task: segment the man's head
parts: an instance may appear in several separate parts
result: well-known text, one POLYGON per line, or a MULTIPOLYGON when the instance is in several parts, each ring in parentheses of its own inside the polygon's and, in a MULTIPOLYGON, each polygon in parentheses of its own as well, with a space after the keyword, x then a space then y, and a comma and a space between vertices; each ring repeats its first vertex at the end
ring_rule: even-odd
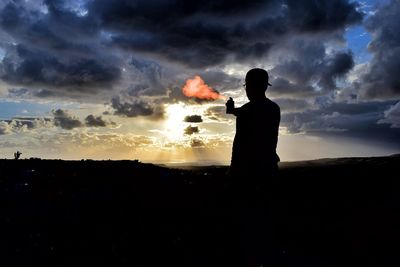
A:
POLYGON ((269 82, 269 77, 267 71, 263 69, 257 68, 255 68, 248 71, 245 78, 246 94, 250 101, 265 97, 265 91, 267 90, 268 86, 272 86, 269 82))

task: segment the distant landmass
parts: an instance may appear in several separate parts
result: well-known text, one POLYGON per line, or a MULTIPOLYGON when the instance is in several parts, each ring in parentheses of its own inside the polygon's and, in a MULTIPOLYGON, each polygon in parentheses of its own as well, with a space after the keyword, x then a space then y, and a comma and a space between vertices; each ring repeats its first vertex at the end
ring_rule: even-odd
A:
MULTIPOLYGON (((237 251, 236 233, 232 224, 231 201, 240 195, 233 196, 226 193, 230 183, 227 166, 180 166, 169 167, 135 161, 100 161, 88 160, 76 161, 24 159, 20 160, 0 160, 0 201, 2 208, 0 215, 2 226, 0 232, 0 266, 235 266, 237 251)), ((267 195, 269 214, 276 240, 272 249, 275 256, 288 266, 346 266, 354 262, 361 266, 397 266, 400 241, 400 179, 400 154, 386 157, 342 158, 280 163, 280 177, 271 184, 272 190, 260 193, 267 195)))

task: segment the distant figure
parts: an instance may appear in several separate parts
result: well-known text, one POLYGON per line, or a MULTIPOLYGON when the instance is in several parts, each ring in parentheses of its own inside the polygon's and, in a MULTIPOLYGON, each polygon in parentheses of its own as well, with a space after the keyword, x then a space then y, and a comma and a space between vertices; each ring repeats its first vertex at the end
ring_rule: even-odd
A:
POLYGON ((14 153, 14 159, 17 160, 19 159, 22 154, 22 153, 18 151, 14 153))
POLYGON ((279 158, 276 152, 280 119, 280 107, 264 95, 269 85, 269 75, 264 69, 255 68, 247 72, 245 79, 245 89, 249 102, 239 108, 235 108, 233 98, 229 99, 226 104, 226 113, 236 115, 236 133, 233 144, 230 172, 230 187, 233 221, 236 231, 239 231, 239 252, 240 261, 239 266, 253 267, 266 266, 276 266, 279 255, 276 249, 277 245, 276 238, 276 229, 274 225, 273 202, 274 181, 277 175, 279 158))
POLYGON ((276 152, 280 119, 280 109, 278 105, 265 96, 266 89, 270 86, 268 72, 262 69, 256 68, 251 70, 246 74, 245 85, 246 95, 250 101, 241 107, 235 109, 232 97, 226 102, 226 113, 236 115, 236 133, 233 144, 231 163, 231 175, 240 176, 252 174, 258 176, 273 175, 277 170, 277 164, 280 160, 276 152))

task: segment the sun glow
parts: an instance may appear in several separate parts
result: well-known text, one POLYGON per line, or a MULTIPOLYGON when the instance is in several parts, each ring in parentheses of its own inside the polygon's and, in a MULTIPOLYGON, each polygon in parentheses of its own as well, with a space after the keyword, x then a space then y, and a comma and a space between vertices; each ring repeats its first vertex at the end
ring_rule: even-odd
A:
POLYGON ((165 123, 165 129, 164 127, 165 134, 170 140, 175 141, 183 140, 184 139, 184 135, 183 135, 185 127, 187 127, 187 123, 184 122, 184 117, 191 113, 189 112, 191 111, 188 106, 187 106, 182 103, 178 103, 176 104, 168 105, 166 108, 166 113, 167 117, 165 123))

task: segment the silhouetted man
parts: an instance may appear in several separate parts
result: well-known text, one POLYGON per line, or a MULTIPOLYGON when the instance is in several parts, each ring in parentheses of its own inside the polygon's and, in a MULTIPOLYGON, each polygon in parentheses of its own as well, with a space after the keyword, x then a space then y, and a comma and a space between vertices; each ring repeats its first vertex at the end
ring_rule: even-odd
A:
POLYGON ((276 152, 280 119, 280 109, 278 105, 266 97, 265 93, 269 85, 269 77, 267 71, 257 68, 251 70, 246 74, 245 83, 246 95, 250 101, 241 107, 235 109, 233 98, 229 99, 226 104, 226 113, 236 115, 236 133, 233 144, 230 173, 231 177, 231 196, 233 212, 233 221, 239 234, 239 244, 240 254, 239 266, 247 266, 258 267, 262 265, 273 265, 276 257, 276 243, 272 235, 277 234, 271 221, 273 216, 271 212, 267 215, 267 203, 271 208, 271 196, 273 180, 277 174, 279 158, 276 152))
POLYGON ((268 72, 262 69, 256 68, 251 70, 246 74, 245 83, 246 95, 250 101, 239 108, 235 108, 233 99, 231 97, 226 104, 226 113, 236 115, 236 133, 233 144, 231 163, 231 174, 237 176, 249 175, 264 176, 274 175, 277 170, 277 165, 279 158, 276 152, 280 119, 280 107, 264 95, 269 85, 268 72))

